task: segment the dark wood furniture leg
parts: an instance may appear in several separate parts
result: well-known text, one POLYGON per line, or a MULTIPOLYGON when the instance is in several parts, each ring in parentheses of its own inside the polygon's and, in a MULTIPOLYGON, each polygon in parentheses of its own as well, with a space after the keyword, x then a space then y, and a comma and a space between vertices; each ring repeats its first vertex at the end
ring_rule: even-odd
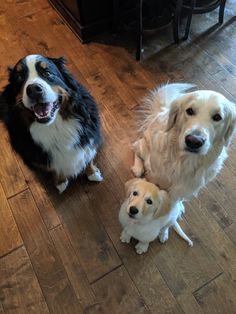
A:
POLYGON ((139 61, 140 61, 141 55, 142 45, 143 27, 143 19, 142 12, 143 4, 143 0, 138 0, 137 9, 137 39, 136 56, 136 60, 139 61))
POLYGON ((118 27, 119 14, 119 10, 120 0, 113 0, 113 17, 112 32, 114 35, 117 31, 118 27))
POLYGON ((183 2, 183 0, 177 0, 176 3, 175 11, 174 15, 173 24, 173 33, 174 41, 177 45, 179 42, 179 27, 181 15, 181 10, 183 2))
POLYGON ((191 0, 190 2, 190 6, 188 10, 188 14, 186 26, 185 30, 185 34, 183 38, 183 40, 187 40, 189 35, 190 27, 193 14, 194 8, 195 8, 196 0, 191 0))
POLYGON ((221 0, 219 11, 219 23, 222 24, 223 24, 224 18, 224 10, 225 8, 226 0, 221 0))

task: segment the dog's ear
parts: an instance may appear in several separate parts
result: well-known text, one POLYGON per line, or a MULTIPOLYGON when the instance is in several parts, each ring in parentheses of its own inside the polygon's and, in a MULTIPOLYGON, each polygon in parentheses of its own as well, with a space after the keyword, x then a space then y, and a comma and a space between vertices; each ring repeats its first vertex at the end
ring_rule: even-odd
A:
POLYGON ((168 119, 166 131, 168 131, 173 128, 176 123, 180 105, 178 101, 174 101, 171 106, 170 112, 169 113, 169 117, 168 119))
POLYGON ((139 182, 141 181, 139 180, 147 180, 145 179, 136 178, 132 179, 128 181, 125 184, 125 188, 126 196, 127 198, 130 194, 133 187, 139 182))
POLYGON ((234 133, 236 125, 236 108, 234 103, 229 102, 227 106, 226 105, 227 110, 226 108, 227 114, 226 112, 227 117, 227 121, 225 129, 224 138, 225 142, 225 146, 228 146, 230 143, 232 137, 234 133))
POLYGON ((155 213, 154 218, 158 218, 162 216, 165 216, 170 210, 171 209, 171 205, 169 195, 166 191, 162 190, 160 190, 159 197, 160 197, 160 201, 158 205, 155 213))
POLYGON ((66 66, 67 60, 63 57, 59 57, 61 58, 49 58, 57 67, 63 77, 64 80, 67 86, 71 89, 75 91, 79 90, 78 89, 78 83, 71 73, 67 70, 65 64, 66 66))

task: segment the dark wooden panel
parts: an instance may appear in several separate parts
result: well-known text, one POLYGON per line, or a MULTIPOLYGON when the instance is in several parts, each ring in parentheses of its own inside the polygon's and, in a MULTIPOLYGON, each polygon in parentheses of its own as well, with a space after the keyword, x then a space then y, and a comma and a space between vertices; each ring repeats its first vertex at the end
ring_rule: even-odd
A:
MULTIPOLYGON (((26 251, 24 247, 22 247, 4 257, 0 259, 0 297, 5 313, 20 313, 18 314, 27 313, 40 313, 44 314, 49 313, 44 297, 26 251)), ((0 313, 1 311, 1 305, 0 307, 0 313)))

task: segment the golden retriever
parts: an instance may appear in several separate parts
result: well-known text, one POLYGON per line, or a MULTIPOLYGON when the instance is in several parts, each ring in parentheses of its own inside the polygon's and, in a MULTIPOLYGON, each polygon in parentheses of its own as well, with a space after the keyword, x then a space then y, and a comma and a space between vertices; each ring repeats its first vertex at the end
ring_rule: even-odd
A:
POLYGON ((168 193, 163 190, 160 190, 157 186, 152 183, 148 182, 144 179, 136 179, 138 178, 127 181, 125 185, 126 191, 126 198, 121 207, 119 214, 119 219, 123 229, 120 238, 122 242, 129 243, 132 237, 139 241, 135 247, 138 254, 144 253, 148 250, 149 244, 159 236, 161 242, 165 242, 165 236, 166 228, 172 226, 179 235, 191 246, 193 245, 192 241, 186 235, 178 224, 177 220, 181 215, 184 209, 180 202, 176 203, 176 206, 170 207, 170 203, 168 193))
MULTIPOLYGON (((145 109, 146 113, 142 123, 142 137, 132 145, 135 153, 135 159, 132 171, 136 177, 140 177, 145 173, 149 180, 168 192, 172 205, 170 206, 175 206, 176 202, 181 202, 190 199, 193 195, 197 195, 198 191, 217 175, 221 169, 227 156, 227 148, 230 142, 234 132, 236 121, 236 112, 235 105, 219 93, 208 90, 201 90, 190 92, 185 92, 194 86, 187 84, 177 84, 166 85, 151 92, 145 102, 145 109)), ((168 230, 167 228, 165 238, 168 239, 168 230)))

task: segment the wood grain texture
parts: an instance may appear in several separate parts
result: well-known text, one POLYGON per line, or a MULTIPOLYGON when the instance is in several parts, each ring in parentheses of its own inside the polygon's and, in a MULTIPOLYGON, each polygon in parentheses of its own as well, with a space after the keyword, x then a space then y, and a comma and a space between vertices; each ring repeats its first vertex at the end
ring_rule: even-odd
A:
POLYGON ((15 154, 10 147, 7 133, 1 123, 0 152, 0 217, 0 313, 83 313, 187 313, 214 313, 217 309, 222 313, 235 312, 236 245, 235 236, 236 212, 235 208, 236 168, 236 139, 231 146, 227 162, 218 178, 201 192, 198 197, 187 204, 185 217, 181 224, 186 232, 195 241, 192 249, 171 230, 169 242, 164 245, 155 240, 146 255, 137 256, 134 249, 135 241, 128 245, 121 243, 119 239, 121 230, 118 220, 119 207, 124 197, 124 182, 133 176, 130 171, 133 157, 129 144, 138 137, 137 127, 138 117, 137 112, 147 91, 159 84, 178 81, 195 83, 200 88, 217 90, 236 103, 236 26, 235 21, 236 3, 228 1, 224 25, 211 27, 217 19, 217 12, 194 16, 189 39, 179 45, 172 45, 172 27, 144 35, 144 61, 138 64, 131 55, 135 50, 133 34, 122 30, 115 38, 106 33, 87 45, 81 45, 77 37, 70 31, 61 18, 50 6, 47 0, 0 1, 0 53, 1 57, 0 72, 0 87, 7 83, 7 65, 13 64, 26 54, 37 53, 52 57, 67 56, 69 70, 90 90, 98 104, 102 121, 104 142, 96 160, 106 180, 99 184, 88 182, 84 176, 74 181, 63 195, 58 195, 49 177, 31 172, 15 154))
POLYGON ((1 183, 0 186, 0 257, 6 254, 15 249, 23 244, 23 242, 18 229, 15 221, 12 214, 11 210, 9 206, 5 195, 1 183))
POLYGON ((56 248, 59 254, 66 271, 69 279, 82 306, 85 312, 90 309, 96 304, 96 310, 99 310, 99 305, 91 288, 89 282, 77 256, 77 252, 74 249, 63 227, 59 226, 50 231, 50 234, 52 238, 56 248))
POLYGON ((29 257, 24 247, 22 247, 4 257, 0 259, 0 297, 5 313, 31 313, 44 314, 49 313, 48 308, 43 295, 33 268, 30 261, 29 257))
POLYGON ((9 138, 7 132, 1 122, 0 126, 0 130, 1 134, 0 141, 1 150, 0 151, 0 158, 1 162, 0 169, 0 181, 3 187, 5 193, 7 197, 9 197, 26 189, 27 187, 24 176, 20 169, 15 156, 11 147, 9 143, 9 138))
POLYGON ((44 224, 29 189, 9 199, 9 202, 23 239, 25 245, 44 295, 49 308, 50 312, 57 313, 63 312, 64 313, 73 313, 77 311, 79 313, 82 311, 79 303, 71 284, 68 279, 66 272, 44 224))
POLYGON ((150 313, 145 304, 137 289, 129 277, 124 267, 122 266, 112 272, 93 284, 92 286, 96 297, 102 301, 101 303, 104 313, 112 313, 116 314, 120 313, 150 313))

